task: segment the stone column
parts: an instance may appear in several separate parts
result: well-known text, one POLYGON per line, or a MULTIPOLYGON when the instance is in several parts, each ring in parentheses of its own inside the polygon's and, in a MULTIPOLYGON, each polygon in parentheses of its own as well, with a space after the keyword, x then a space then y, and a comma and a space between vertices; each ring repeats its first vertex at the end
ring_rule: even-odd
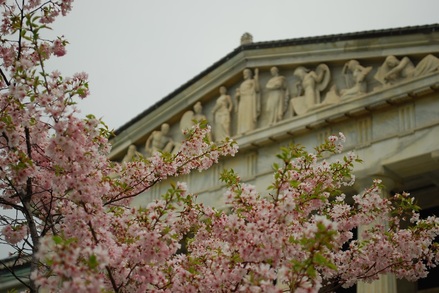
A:
MULTIPOLYGON (((384 275, 381 275, 379 279, 371 283, 359 282, 357 284, 357 293, 397 293, 396 279, 393 274, 388 274, 384 275)), ((365 189, 370 187, 373 182, 373 179, 381 179, 382 181, 383 187, 381 196, 386 197, 390 197, 390 192, 395 186, 395 181, 389 177, 379 175, 381 176, 373 176, 356 180, 354 187, 358 193, 362 193, 365 189)), ((358 239, 361 240, 362 231, 368 227, 366 226, 359 226, 358 229, 358 239)))

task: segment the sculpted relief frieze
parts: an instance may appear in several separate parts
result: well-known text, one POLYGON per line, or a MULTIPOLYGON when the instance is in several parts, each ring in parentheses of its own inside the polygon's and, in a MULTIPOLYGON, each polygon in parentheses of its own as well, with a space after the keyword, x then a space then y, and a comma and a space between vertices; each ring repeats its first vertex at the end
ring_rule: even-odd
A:
MULTIPOLYGON (((177 152, 180 144, 184 137, 183 131, 191 127, 195 121, 206 120, 212 128, 212 140, 219 141, 227 137, 237 137, 244 136, 260 129, 270 127, 286 120, 297 119, 322 108, 347 102, 353 99, 366 98, 375 93, 396 86, 410 80, 435 72, 439 72, 439 58, 430 54, 421 57, 397 56, 388 56, 382 59, 351 60, 313 64, 287 65, 256 68, 247 68, 242 71, 242 77, 235 82, 224 82, 227 86, 223 85, 212 89, 210 94, 192 105, 190 110, 182 111, 179 118, 180 123, 164 121, 158 128, 146 136, 145 147, 132 145, 128 149, 123 161, 129 161, 142 156, 150 156, 156 151, 177 152)), ((363 143, 368 141, 366 134, 363 143)))

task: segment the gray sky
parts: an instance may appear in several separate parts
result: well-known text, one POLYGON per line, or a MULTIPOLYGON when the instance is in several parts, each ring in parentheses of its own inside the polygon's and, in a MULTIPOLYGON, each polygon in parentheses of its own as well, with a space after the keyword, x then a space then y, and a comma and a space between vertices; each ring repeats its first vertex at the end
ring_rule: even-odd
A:
MULTIPOLYGON (((439 23, 439 0, 370 0, 366 1, 346 0, 310 0, 306 1, 286 0, 224 0, 220 1, 202 0, 126 0, 122 1, 108 0, 75 0, 73 12, 53 24, 54 33, 65 36, 69 40, 68 55, 58 59, 50 66, 66 75, 84 71, 89 73, 91 96, 79 105, 85 115, 91 113, 103 118, 111 128, 118 128, 239 46, 240 37, 245 32, 252 33, 255 42, 334 34, 439 23)), ((0 244, 0 258, 7 256, 5 247, 0 244)))

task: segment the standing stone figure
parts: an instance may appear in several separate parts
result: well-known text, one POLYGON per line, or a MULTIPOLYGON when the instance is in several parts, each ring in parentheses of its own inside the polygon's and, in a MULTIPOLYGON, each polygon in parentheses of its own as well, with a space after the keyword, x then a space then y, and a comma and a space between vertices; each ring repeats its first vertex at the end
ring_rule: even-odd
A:
POLYGON ((272 78, 267 82, 266 87, 268 91, 267 107, 268 117, 268 123, 273 124, 283 119, 283 116, 285 112, 287 107, 288 99, 289 94, 286 80, 284 76, 279 75, 279 71, 277 67, 272 67, 271 70, 272 78))
POLYGON ((219 88, 220 96, 216 101, 216 104, 212 110, 212 114, 214 114, 214 137, 216 141, 220 141, 230 136, 230 114, 233 108, 232 98, 228 94, 227 96, 227 91, 226 87, 222 86, 219 88))
POLYGON ((299 82, 297 85, 298 92, 298 96, 291 99, 290 104, 290 109, 292 114, 300 115, 304 114, 317 105, 321 103, 320 92, 324 90, 328 86, 330 79, 330 70, 326 64, 321 64, 317 66, 316 71, 312 71, 306 68, 301 66, 297 68, 294 72, 295 77, 299 78, 299 82))
POLYGON ((174 143, 172 138, 168 136, 169 130, 169 124, 165 123, 161 125, 161 130, 159 131, 157 130, 152 132, 152 133, 148 138, 145 144, 145 148, 146 154, 147 156, 151 156, 156 152, 160 151, 167 152, 171 152, 174 146, 174 143))
POLYGON ((244 69, 243 74, 244 80, 239 87, 236 92, 235 97, 238 105, 237 110, 238 115, 237 124, 237 134, 239 135, 256 129, 257 125, 257 120, 260 114, 260 90, 258 73, 258 69, 255 69, 255 75, 252 79, 252 71, 249 69, 244 69))
POLYGON ((357 60, 350 60, 344 65, 342 73, 345 77, 346 84, 347 88, 340 91, 342 98, 346 98, 357 95, 365 94, 367 91, 367 84, 365 79, 366 77, 372 69, 372 67, 365 67, 361 66, 357 60), (349 76, 349 71, 350 73, 351 76, 349 76))

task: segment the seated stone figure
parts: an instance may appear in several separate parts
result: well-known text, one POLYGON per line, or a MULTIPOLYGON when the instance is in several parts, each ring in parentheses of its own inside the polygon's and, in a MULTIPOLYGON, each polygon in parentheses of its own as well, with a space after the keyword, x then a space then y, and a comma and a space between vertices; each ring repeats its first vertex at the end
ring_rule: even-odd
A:
POLYGON ((341 97, 346 98, 363 94, 367 93, 367 86, 366 77, 372 69, 372 67, 364 67, 356 60, 349 60, 345 65, 342 72, 345 77, 346 84, 347 88, 340 91, 341 97))
POLYGON ((374 77, 378 81, 384 86, 394 84, 408 78, 412 77, 415 67, 411 60, 407 57, 404 57, 399 60, 399 59, 392 55, 387 57, 382 65, 378 69, 374 77))
POLYGON ((306 68, 301 66, 295 69, 294 76, 299 79, 299 83, 297 84, 298 96, 294 97, 290 100, 290 112, 292 116, 295 114, 300 115, 304 114, 322 102, 321 96, 321 92, 326 89, 329 83, 330 79, 330 70, 326 64, 319 64, 314 72, 306 68))
POLYGON ((172 152, 174 146, 174 142, 172 138, 168 136, 169 130, 169 124, 165 123, 161 125, 161 130, 157 130, 152 132, 152 133, 148 138, 145 144, 145 151, 147 156, 151 156, 156 152, 160 151, 167 152, 172 152))
POLYGON ((197 121, 207 120, 207 118, 202 112, 202 106, 200 102, 198 102, 194 105, 193 110, 194 108, 194 120, 197 121))
POLYGON ((193 107, 193 111, 189 110, 185 112, 180 120, 180 129, 183 131, 190 129, 195 123, 195 122, 199 122, 205 120, 207 120, 207 118, 202 112, 202 106, 200 102, 196 102, 193 107))
POLYGON ((399 59, 394 56, 388 56, 385 60, 383 64, 377 71, 374 77, 379 82, 383 85, 391 85, 396 83, 407 79, 424 75, 439 70, 439 58, 433 55, 429 54, 422 59, 415 67, 413 63, 408 57, 403 57, 399 59))
MULTIPOLYGON (((196 102, 193 107, 193 111, 191 110, 185 112, 180 120, 180 128, 183 133, 187 130, 191 129, 191 128, 196 122, 207 121, 207 117, 202 113, 202 109, 203 109, 201 102, 196 102)), ((209 140, 211 140, 211 136, 209 133, 209 140)))
POLYGON ((138 152, 136 146, 134 145, 130 145, 128 148, 127 152, 122 161, 122 163, 125 163, 130 162, 137 158, 141 158, 142 156, 142 154, 138 152))

